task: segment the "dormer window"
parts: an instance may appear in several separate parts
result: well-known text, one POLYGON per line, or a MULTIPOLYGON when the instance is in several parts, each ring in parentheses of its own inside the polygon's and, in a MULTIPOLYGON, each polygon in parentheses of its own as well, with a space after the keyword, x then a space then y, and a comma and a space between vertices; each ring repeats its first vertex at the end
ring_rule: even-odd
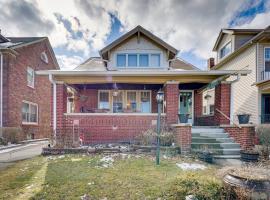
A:
POLYGON ((116 63, 117 67, 124 68, 128 68, 145 67, 160 67, 160 54, 157 53, 153 54, 141 53, 143 54, 130 53, 128 54, 117 54, 116 59, 116 63))
POLYGON ((224 47, 222 47, 219 54, 219 58, 221 59, 225 57, 226 56, 231 53, 231 48, 232 50, 231 45, 232 47, 231 42, 227 43, 224 47))

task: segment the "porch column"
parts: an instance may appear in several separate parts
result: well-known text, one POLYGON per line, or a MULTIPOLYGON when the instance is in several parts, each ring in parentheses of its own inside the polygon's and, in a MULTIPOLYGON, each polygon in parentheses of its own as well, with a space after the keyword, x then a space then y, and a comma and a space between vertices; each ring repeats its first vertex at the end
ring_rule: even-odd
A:
POLYGON ((226 124, 230 124, 230 120, 228 118, 230 118, 230 104, 231 88, 231 84, 229 83, 222 83, 215 87, 215 110, 214 115, 215 121, 217 125, 226 124), (226 119, 225 115, 224 117, 225 114, 227 117, 226 119), (221 114, 222 111, 223 114, 221 114), (219 112, 220 110, 221 112, 219 112))
POLYGON ((64 127, 65 123, 64 113, 68 112, 67 111, 67 89, 65 85, 63 84, 56 84, 56 125, 57 129, 55 129, 59 132, 64 127))
POLYGON ((191 143, 192 137, 191 128, 191 124, 181 124, 177 123, 179 124, 173 124, 172 127, 174 127, 176 136, 176 141, 179 146, 180 146, 181 150, 181 154, 185 154, 183 155, 190 153, 191 149, 191 143))
POLYGON ((166 116, 166 122, 169 124, 174 124, 178 123, 178 118, 179 100, 179 82, 173 81, 167 81, 164 87, 165 88, 164 92, 166 104, 165 108, 166 116))

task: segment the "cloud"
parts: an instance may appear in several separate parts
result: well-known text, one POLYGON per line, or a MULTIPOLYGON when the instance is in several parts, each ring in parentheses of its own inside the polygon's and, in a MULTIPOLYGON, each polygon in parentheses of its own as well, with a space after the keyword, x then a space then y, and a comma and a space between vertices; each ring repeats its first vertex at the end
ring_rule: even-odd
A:
POLYGON ((72 69, 82 63, 83 61, 82 57, 76 56, 59 55, 56 56, 60 66, 62 67, 60 68, 64 70, 68 70, 72 69))

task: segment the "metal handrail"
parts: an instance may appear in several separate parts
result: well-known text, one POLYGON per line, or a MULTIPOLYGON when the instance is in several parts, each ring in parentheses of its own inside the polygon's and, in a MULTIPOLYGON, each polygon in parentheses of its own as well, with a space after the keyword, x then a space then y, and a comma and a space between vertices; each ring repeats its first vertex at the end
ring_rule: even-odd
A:
POLYGON ((238 128, 242 128, 240 125, 235 123, 234 121, 229 118, 231 117, 229 117, 221 111, 220 110, 216 108, 215 110, 217 111, 223 116, 231 122, 234 123, 232 124, 238 127, 238 128))

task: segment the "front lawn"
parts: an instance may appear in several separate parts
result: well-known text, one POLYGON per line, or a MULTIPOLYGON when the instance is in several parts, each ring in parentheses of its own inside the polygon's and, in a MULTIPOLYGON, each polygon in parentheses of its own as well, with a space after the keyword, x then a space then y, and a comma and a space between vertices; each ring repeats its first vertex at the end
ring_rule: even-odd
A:
MULTIPOLYGON (((188 192, 194 188, 180 188, 182 183, 193 179, 206 181, 211 177, 210 183, 216 185, 214 189, 219 190, 220 181, 215 178, 216 168, 212 166, 206 166, 206 169, 193 171, 192 173, 188 170, 182 170, 179 166, 179 164, 194 162, 194 160, 180 158, 168 159, 161 159, 161 165, 156 167, 154 157, 141 155, 116 154, 111 156, 99 155, 71 155, 59 156, 39 157, 29 160, 19 162, 13 166, 3 171, 0 171, 0 199, 50 199, 61 199, 65 200, 70 199, 78 199, 85 194, 89 195, 90 199, 138 199, 176 199, 177 195, 181 199, 177 192, 188 192), (180 185, 178 188, 174 186, 180 185), (182 180, 183 178, 189 180, 182 180)), ((199 182, 194 189, 199 188, 199 182)), ((215 193, 216 191, 205 192, 208 193, 215 193)))

